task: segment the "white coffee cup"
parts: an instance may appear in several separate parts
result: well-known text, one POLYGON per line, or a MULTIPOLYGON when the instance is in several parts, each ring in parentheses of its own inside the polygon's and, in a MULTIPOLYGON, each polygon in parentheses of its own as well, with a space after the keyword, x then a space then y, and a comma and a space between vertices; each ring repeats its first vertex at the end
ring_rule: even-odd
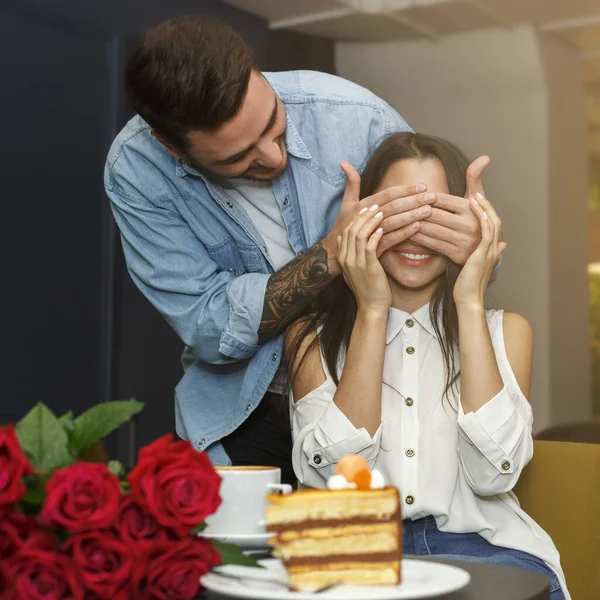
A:
POLYGON ((267 495, 274 492, 286 494, 293 492, 291 485, 281 483, 281 471, 278 467, 262 466, 232 466, 215 468, 222 479, 220 488, 221 504, 217 511, 206 519, 207 528, 203 532, 208 535, 256 535, 265 533, 265 522, 264 517, 267 504, 267 495))

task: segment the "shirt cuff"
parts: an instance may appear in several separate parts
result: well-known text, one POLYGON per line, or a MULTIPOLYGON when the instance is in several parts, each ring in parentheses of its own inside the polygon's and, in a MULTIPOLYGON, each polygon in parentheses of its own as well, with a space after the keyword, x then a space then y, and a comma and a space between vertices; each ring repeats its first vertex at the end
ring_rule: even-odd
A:
POLYGON ((331 402, 315 426, 314 438, 317 443, 317 448, 307 449, 306 457, 313 468, 319 469, 338 462, 345 455, 362 454, 369 462, 377 455, 381 434, 381 425, 372 438, 365 428, 357 429, 335 403, 331 402))
POLYGON ((511 457, 522 438, 522 431, 524 424, 507 389, 503 388, 498 394, 476 411, 465 414, 461 403, 459 401, 458 416, 458 423, 461 433, 466 436, 473 446, 479 450, 500 473, 513 473, 514 467, 511 457))
POLYGON ((229 317, 226 328, 221 336, 219 351, 225 355, 237 359, 243 359, 251 357, 259 348, 258 333, 262 317, 267 283, 270 278, 270 274, 246 274, 233 278, 227 285, 226 294, 229 307, 229 317))

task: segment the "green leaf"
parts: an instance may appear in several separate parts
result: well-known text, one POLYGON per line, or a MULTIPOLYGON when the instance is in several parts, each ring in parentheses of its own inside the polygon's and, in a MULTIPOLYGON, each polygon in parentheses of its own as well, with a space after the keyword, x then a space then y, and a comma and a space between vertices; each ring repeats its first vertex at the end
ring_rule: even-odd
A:
POLYGON ((133 416, 141 411, 144 405, 140 402, 126 400, 120 401, 104 402, 90 408, 74 420, 74 427, 71 437, 70 448, 75 455, 79 455, 95 443, 105 437, 133 416))
POLYGON ((38 403, 22 420, 18 422, 15 429, 21 446, 36 470, 40 471, 51 470, 66 467, 74 462, 68 450, 68 438, 64 428, 51 410, 42 403, 38 403))
POLYGON ((219 553, 223 564, 230 564, 261 568, 257 561, 248 556, 244 555, 240 548, 232 544, 210 540, 210 541, 219 553))
POLYGON ((72 411, 69 411, 60 417, 59 416, 59 421, 69 436, 69 434, 73 431, 74 427, 74 419, 72 411))
POLYGON ((21 498, 20 502, 28 506, 28 510, 33 511, 38 511, 41 507, 45 498, 45 488, 50 476, 48 475, 41 475, 37 474, 32 476, 27 477, 25 481, 27 490, 23 497, 21 498))
POLYGON ((121 462, 117 460, 110 460, 108 463, 108 467, 109 471, 119 478, 123 477, 125 474, 125 469, 121 462))
POLYGON ((191 535, 198 535, 204 531, 208 525, 204 522, 202 523, 191 530, 191 535))

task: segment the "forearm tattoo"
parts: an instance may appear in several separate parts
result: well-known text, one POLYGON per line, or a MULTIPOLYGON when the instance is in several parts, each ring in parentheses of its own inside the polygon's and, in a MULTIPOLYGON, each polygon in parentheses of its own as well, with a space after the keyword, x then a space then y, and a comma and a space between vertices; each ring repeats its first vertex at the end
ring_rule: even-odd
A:
POLYGON ((259 329, 259 339, 261 343, 277 335, 299 317, 309 312, 312 300, 325 287, 332 277, 329 271, 328 262, 328 253, 320 242, 286 265, 282 269, 271 276, 267 284, 261 322, 259 329))

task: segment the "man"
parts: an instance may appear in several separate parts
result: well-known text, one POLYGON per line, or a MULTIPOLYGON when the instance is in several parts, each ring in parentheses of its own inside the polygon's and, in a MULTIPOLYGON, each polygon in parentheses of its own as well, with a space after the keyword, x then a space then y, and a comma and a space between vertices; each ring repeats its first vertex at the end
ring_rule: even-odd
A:
MULTIPOLYGON (((308 311, 311 298, 340 272, 335 256, 336 237, 364 206, 380 205, 384 215, 384 249, 408 238, 463 264, 480 239, 479 228, 466 200, 457 198, 445 202, 442 210, 423 184, 390 189, 359 202, 360 169, 380 139, 393 131, 410 129, 400 115, 374 94, 341 78, 314 72, 261 73, 256 67, 250 49, 234 31, 215 20, 183 16, 150 29, 127 62, 126 84, 136 113, 112 144, 105 170, 105 186, 120 231, 129 272, 133 280, 185 343, 183 377, 176 389, 176 420, 178 434, 209 454, 215 464, 267 464, 282 467, 284 481, 294 480, 290 464, 291 445, 285 371, 281 363, 283 330, 297 317, 308 311)), ((470 186, 473 193, 480 190, 479 176, 486 159, 473 165, 470 186)))

